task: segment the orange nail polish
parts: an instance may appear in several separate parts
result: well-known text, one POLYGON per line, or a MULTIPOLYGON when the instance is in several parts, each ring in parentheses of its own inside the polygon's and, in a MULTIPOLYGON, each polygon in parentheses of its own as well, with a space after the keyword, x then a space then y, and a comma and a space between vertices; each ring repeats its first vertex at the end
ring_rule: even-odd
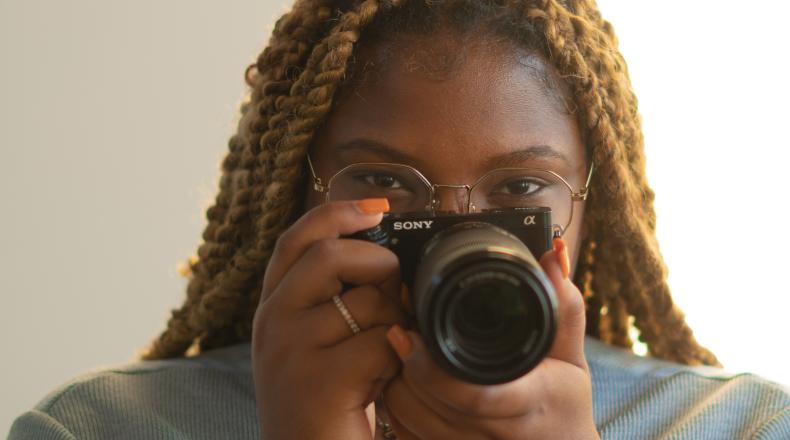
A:
POLYGON ((389 206, 388 199, 384 198, 373 198, 369 199, 365 199, 354 202, 361 213, 365 214, 377 214, 387 212, 389 211, 389 206))
POLYGON ((399 325, 393 325, 387 333, 387 338, 393 348, 399 356, 401 360, 405 360, 410 354, 412 349, 410 340, 404 330, 399 325))
POLYGON ((558 262, 562 271, 563 276, 565 279, 569 278, 570 270, 570 265, 568 253, 566 244, 562 238, 553 238, 553 247, 555 252, 557 256, 558 262))

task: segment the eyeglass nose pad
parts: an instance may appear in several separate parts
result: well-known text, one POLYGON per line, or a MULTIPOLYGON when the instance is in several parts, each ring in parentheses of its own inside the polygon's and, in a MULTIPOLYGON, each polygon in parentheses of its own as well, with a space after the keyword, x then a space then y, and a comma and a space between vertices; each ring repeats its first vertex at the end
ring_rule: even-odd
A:
POLYGON ((468 187, 460 185, 456 186, 435 185, 433 189, 433 194, 432 207, 435 212, 450 213, 468 213, 469 197, 469 192, 468 187))

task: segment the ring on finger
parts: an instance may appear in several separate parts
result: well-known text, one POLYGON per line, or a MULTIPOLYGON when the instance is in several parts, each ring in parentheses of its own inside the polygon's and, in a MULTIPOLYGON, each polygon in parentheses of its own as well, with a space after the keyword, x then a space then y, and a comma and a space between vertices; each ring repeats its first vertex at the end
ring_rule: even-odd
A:
POLYGON ((353 317, 345 304, 342 300, 339 295, 333 295, 332 300, 334 304, 350 328, 354 335, 358 334, 361 330, 355 319, 353 317))

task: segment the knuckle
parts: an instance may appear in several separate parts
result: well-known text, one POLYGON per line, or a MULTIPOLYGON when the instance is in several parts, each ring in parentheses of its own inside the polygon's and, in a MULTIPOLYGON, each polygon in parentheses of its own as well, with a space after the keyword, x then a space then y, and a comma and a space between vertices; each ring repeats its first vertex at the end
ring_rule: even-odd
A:
POLYGON ((319 261, 324 261, 328 262, 333 261, 335 256, 342 252, 342 243, 337 239, 327 238, 319 240, 312 245, 309 251, 312 257, 316 258, 319 261))
POLYGON ((391 250, 373 243, 369 244, 373 246, 378 249, 381 255, 379 258, 388 266, 389 266, 391 271, 396 272, 400 276, 400 262, 398 256, 391 250))
POLYGON ((320 218, 322 212, 326 210, 329 204, 321 204, 310 209, 305 212, 297 222, 300 223, 311 223, 315 221, 320 218))
POLYGON ((256 311, 255 317, 256 325, 260 326, 264 328, 272 321, 274 315, 277 314, 273 311, 274 307, 275 309, 273 300, 269 299, 261 304, 256 311))
POLYGON ((566 314, 573 316, 585 315, 585 306, 583 296, 582 294, 575 284, 569 282, 565 296, 564 307, 566 314))
POLYGON ((465 412, 478 415, 487 414, 492 406, 495 402, 491 395, 491 391, 484 389, 478 389, 472 392, 472 397, 468 399, 464 399, 459 402, 465 412))
POLYGON ((292 247, 296 237, 297 233, 296 229, 296 225, 292 225, 292 226, 284 230, 279 236, 275 244, 274 251, 274 255, 281 254, 284 249, 287 249, 292 247))

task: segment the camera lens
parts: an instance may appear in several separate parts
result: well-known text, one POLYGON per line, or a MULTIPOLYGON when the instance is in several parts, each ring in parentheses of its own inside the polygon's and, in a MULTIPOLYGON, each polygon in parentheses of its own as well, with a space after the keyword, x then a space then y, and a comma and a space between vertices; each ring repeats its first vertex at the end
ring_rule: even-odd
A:
POLYGON ((517 378, 531 370, 544 356, 553 340, 556 323, 556 301, 552 286, 533 256, 520 240, 506 231, 491 224, 469 222, 458 224, 439 233, 427 244, 415 278, 414 294, 418 323, 428 346, 436 359, 452 373, 465 380, 482 384, 503 383, 517 378))
POLYGON ((470 358, 474 358, 481 364, 491 360, 501 359, 520 351, 523 336, 529 334, 529 319, 533 318, 528 312, 531 307, 527 304, 529 300, 522 290, 507 281, 492 279, 454 294, 447 313, 448 325, 452 339, 456 341, 459 348, 470 358))

